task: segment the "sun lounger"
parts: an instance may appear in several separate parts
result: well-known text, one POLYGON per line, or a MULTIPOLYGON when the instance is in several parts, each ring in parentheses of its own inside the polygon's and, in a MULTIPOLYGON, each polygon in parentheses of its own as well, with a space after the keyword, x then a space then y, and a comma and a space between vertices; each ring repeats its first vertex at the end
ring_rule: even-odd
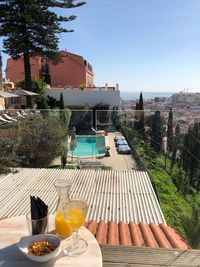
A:
POLYGON ((17 114, 19 118, 27 118, 23 116, 22 116, 20 112, 18 111, 17 110, 17 114))
POLYGON ((77 165, 83 167, 81 168, 89 166, 87 167, 102 167, 103 165, 101 162, 95 161, 94 162, 90 161, 83 161, 82 159, 78 158, 77 159, 77 165))
POLYGON ((131 150, 129 146, 127 145, 119 145, 118 149, 118 153, 121 154, 131 154, 131 150))
POLYGON ((116 143, 117 146, 122 145, 128 145, 126 140, 118 140, 116 143))
POLYGON ((105 135, 105 131, 104 130, 100 130, 98 131, 93 128, 90 129, 96 134, 94 135, 105 135))
POLYGON ((0 117, 0 121, 8 123, 12 123, 12 121, 5 119, 1 116, 0 117))
POLYGON ((23 110, 21 110, 21 115, 25 116, 29 115, 23 110))
POLYGON ((3 116, 7 119, 11 121, 18 121, 7 114, 3 114, 3 116))
POLYGON ((119 140, 126 140, 124 136, 119 135, 114 138, 115 142, 117 142, 119 140))

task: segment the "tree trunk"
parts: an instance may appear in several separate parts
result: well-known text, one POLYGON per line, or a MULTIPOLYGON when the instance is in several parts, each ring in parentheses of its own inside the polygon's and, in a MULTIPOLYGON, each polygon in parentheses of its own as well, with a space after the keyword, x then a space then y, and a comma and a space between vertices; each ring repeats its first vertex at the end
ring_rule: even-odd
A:
POLYGON ((30 59, 30 55, 28 50, 26 50, 23 55, 24 55, 24 64, 25 80, 25 90, 30 91, 32 91, 31 73, 30 59))

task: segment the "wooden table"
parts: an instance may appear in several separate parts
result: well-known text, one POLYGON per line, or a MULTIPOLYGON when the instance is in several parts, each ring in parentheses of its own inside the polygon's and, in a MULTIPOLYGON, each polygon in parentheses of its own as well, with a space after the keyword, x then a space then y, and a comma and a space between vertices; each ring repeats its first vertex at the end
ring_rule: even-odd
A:
MULTIPOLYGON (((40 263, 32 261, 25 257, 17 247, 16 244, 20 240, 22 236, 28 236, 28 231, 27 224, 25 216, 21 216, 0 220, 0 267, 33 267, 37 266, 56 267, 66 266, 75 267, 102 267, 102 257, 100 248, 96 240, 90 232, 83 226, 79 231, 80 236, 85 239, 88 243, 88 248, 86 252, 82 254, 77 257, 72 257, 64 256, 62 253, 54 259, 48 262, 44 263, 40 263)), ((50 230, 52 230, 53 224, 53 215, 50 218, 50 230)))

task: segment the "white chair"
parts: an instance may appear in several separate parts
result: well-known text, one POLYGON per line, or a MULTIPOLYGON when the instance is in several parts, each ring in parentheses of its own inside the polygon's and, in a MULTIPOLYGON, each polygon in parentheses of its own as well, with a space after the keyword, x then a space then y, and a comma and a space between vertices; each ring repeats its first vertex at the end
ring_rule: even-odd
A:
POLYGON ((7 119, 11 121, 18 121, 7 114, 3 114, 3 116, 7 119))
POLYGON ((22 116, 20 112, 18 111, 17 110, 17 114, 19 118, 27 118, 23 116, 22 116))
POLYGON ((11 123, 13 122, 5 119, 1 116, 0 115, 0 119, 2 122, 11 123))
POLYGON ((21 114, 24 116, 25 116, 29 115, 23 110, 21 110, 21 114))

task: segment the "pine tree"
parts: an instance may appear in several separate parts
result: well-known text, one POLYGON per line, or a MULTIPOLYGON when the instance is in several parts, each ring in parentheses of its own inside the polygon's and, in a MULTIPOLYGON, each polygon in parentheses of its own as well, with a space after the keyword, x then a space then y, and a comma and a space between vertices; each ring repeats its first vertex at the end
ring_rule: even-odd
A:
POLYGON ((135 112, 136 110, 135 115, 135 119, 136 119, 134 123, 134 129, 139 131, 139 132, 143 134, 144 132, 144 108, 143 97, 142 92, 140 93, 139 102, 136 103, 135 112))
POLYGON ((180 127, 178 123, 177 124, 175 130, 175 137, 173 143, 172 153, 170 165, 170 172, 171 174, 176 160, 176 156, 177 152, 180 147, 180 127))
POLYGON ((173 115, 172 108, 170 108, 168 119, 167 135, 167 146, 168 152, 172 152, 173 148, 173 142, 174 144, 173 135, 173 115))
POLYGON ((186 176, 190 168, 191 162, 191 157, 189 149, 190 149, 191 145, 191 142, 192 130, 190 126, 189 129, 187 133, 186 133, 184 137, 183 144, 182 148, 181 155, 182 166, 186 173, 186 176))
POLYGON ((135 111, 135 115, 134 128, 136 130, 138 130, 138 116, 139 104, 140 103, 136 102, 135 111))
POLYGON ((64 110, 65 108, 63 95, 64 94, 60 93, 60 97, 59 106, 60 110, 64 110))
POLYGON ((48 111, 49 107, 45 98, 43 97, 45 96, 41 96, 39 102, 37 104, 38 107, 41 111, 42 116, 45 117, 49 114, 49 109, 48 111))
POLYGON ((192 185, 194 177, 196 179, 199 177, 200 169, 200 124, 199 122, 195 122, 194 126, 189 128, 189 130, 187 134, 185 134, 182 150, 181 157, 182 155, 182 166, 186 173, 186 174, 189 178, 190 185, 192 185))
POLYGON ((65 124, 66 120, 65 113, 65 107, 63 95, 64 94, 60 93, 60 99, 59 103, 60 113, 60 117, 61 123, 65 124))
POLYGON ((139 110, 142 111, 144 110, 143 95, 142 92, 140 93, 139 102, 139 110))
POLYGON ((197 205, 194 205, 192 209, 192 213, 191 216, 183 215, 181 219, 182 219, 182 224, 188 241, 193 249, 199 248, 200 244, 200 237, 199 233, 200 229, 200 210, 197 205))
POLYGON ((140 116, 138 124, 138 129, 141 134, 144 134, 144 109, 143 96, 141 91, 140 95, 138 107, 140 112, 140 116))
POLYGON ((4 52, 11 56, 14 60, 22 56, 24 62, 25 84, 25 90, 31 90, 31 74, 30 57, 33 56, 38 55, 48 59, 52 59, 58 63, 61 59, 60 55, 58 52, 58 46, 59 40, 58 36, 60 33, 71 32, 72 30, 63 29, 63 23, 66 22, 73 21, 76 17, 72 15, 68 17, 61 16, 56 13, 57 8, 66 9, 78 7, 86 3, 84 2, 80 2, 75 4, 75 0, 43 0, 39 1, 35 0, 9 0, 5 1, 0 1, 0 36, 6 37, 3 42, 4 52))
POLYGON ((152 120, 152 128, 151 141, 151 145, 155 151, 155 152, 160 153, 161 149, 162 138, 161 125, 162 127, 160 111, 155 111, 155 113, 152 120))

